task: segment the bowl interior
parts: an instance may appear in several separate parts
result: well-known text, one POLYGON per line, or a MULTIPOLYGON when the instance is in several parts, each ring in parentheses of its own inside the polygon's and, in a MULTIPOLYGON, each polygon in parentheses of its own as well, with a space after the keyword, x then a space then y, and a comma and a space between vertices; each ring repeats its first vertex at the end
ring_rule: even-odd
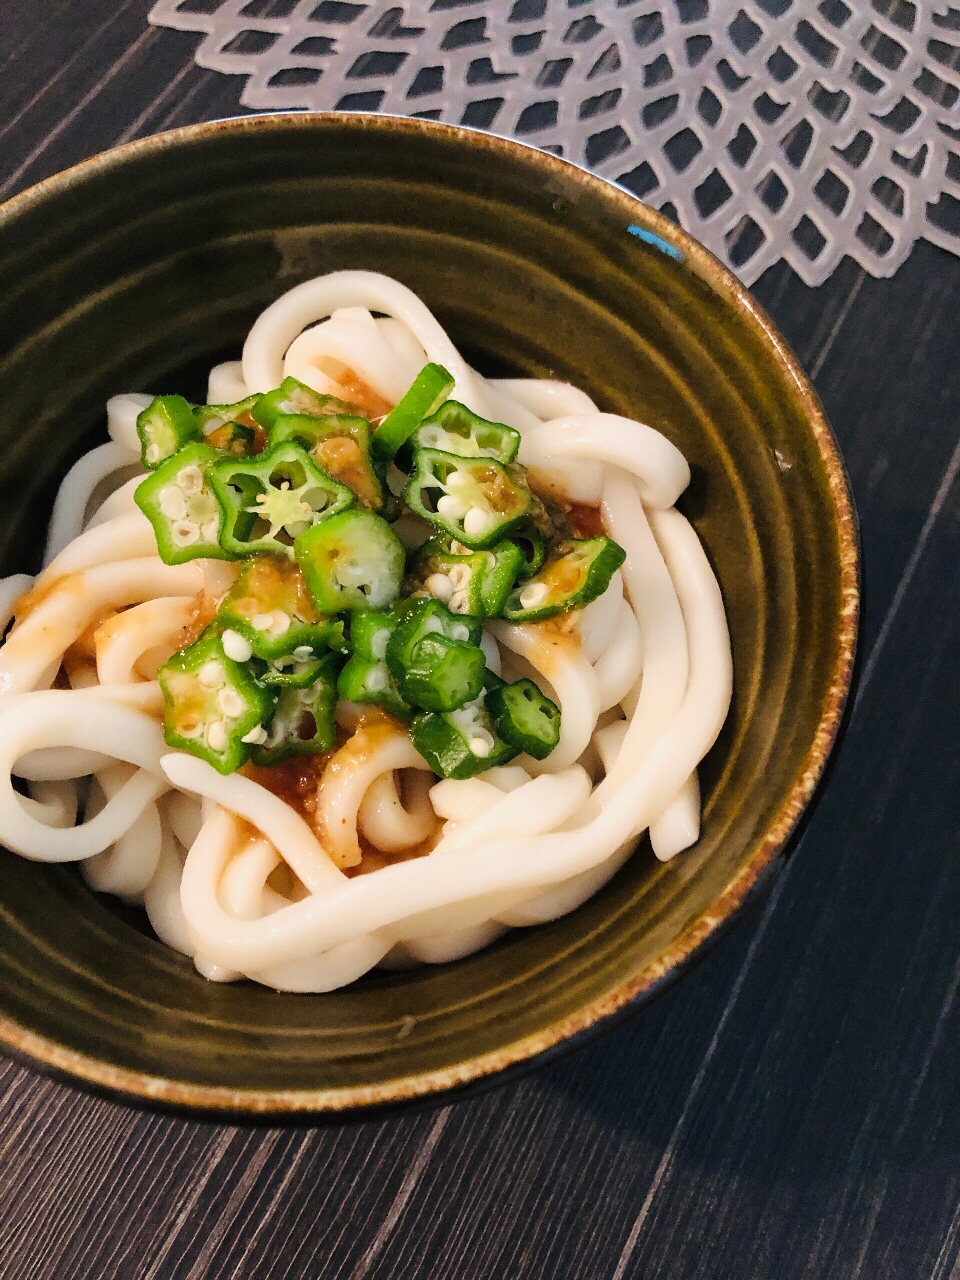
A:
POLYGON ((547 156, 483 135, 390 118, 289 116, 198 127, 125 148, 22 197, 0 215, 1 473, 6 515, 0 533, 2 572, 35 568, 56 484, 71 461, 104 435, 104 401, 119 390, 203 391, 202 372, 218 359, 235 356, 257 310, 304 277, 347 266, 385 271, 413 287, 482 369, 565 378, 586 389, 602 407, 646 420, 676 442, 692 463, 693 481, 681 504, 706 545, 724 593, 734 645, 735 698, 726 728, 702 767, 704 834, 695 849, 663 867, 645 842, 610 884, 577 912, 551 925, 513 932, 492 948, 452 965, 368 978, 347 990, 319 997, 277 994, 248 983, 214 986, 138 926, 137 918, 88 891, 74 869, 42 866, 0 853, 0 1011, 8 1045, 106 1087, 206 1109, 318 1109, 375 1104, 451 1085, 548 1047, 658 982, 732 909, 776 854, 820 767, 811 746, 827 746, 845 688, 852 627, 842 599, 855 589, 851 526, 830 437, 805 386, 728 276, 702 252, 627 195, 547 156), (636 235, 638 226, 681 244, 682 262, 636 235))

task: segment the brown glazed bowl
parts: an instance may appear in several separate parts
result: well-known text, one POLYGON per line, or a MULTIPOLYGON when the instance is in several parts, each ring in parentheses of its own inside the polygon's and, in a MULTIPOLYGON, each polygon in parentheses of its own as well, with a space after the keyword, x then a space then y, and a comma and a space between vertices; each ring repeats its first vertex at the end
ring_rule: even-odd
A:
POLYGON ((512 932, 494 946, 460 962, 396 974, 376 973, 346 989, 323 996, 279 994, 250 983, 214 985, 150 935, 142 916, 88 890, 74 868, 37 865, 0 850, 0 1047, 40 1068, 126 1099, 237 1119, 312 1117, 377 1109, 461 1089, 555 1053, 630 1004, 640 1005, 683 969, 776 867, 825 766, 851 679, 858 611, 856 523, 841 460, 817 399, 780 336, 740 284, 699 245, 625 191, 547 153, 463 128, 375 115, 290 114, 238 119, 186 128, 122 146, 19 195, 0 209, 0 477, 5 498, 0 557, 2 573, 35 568, 56 483, 77 455, 105 436, 104 402, 117 391, 151 389, 203 396, 201 370, 236 355, 258 310, 305 277, 349 266, 387 272, 414 288, 483 370, 560 377, 584 387, 604 408, 648 421, 676 442, 691 462, 694 480, 681 504, 703 540, 721 582, 733 638, 735 697, 728 723, 702 767, 705 823, 698 845, 666 866, 656 863, 646 839, 612 882, 580 909, 553 924, 512 932))

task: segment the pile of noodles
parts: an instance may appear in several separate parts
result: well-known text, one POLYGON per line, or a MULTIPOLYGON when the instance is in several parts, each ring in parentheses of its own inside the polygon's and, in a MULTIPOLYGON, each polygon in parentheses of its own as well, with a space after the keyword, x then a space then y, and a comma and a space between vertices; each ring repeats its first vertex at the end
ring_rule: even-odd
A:
POLYGON ((0 650, 0 842, 30 860, 79 863, 90 886, 143 905, 158 936, 217 981, 246 977, 286 991, 327 991, 349 983, 373 967, 444 961, 469 954, 510 928, 553 919, 577 907, 610 878, 647 829, 656 855, 665 860, 696 841, 699 829, 698 764, 713 743, 728 711, 732 677, 729 639, 720 591, 694 530, 673 506, 690 478, 685 458, 660 433, 641 423, 599 411, 586 393, 550 380, 484 379, 466 364, 430 311, 405 286, 379 274, 344 270, 303 283, 269 306, 250 330, 241 361, 220 365, 210 373, 208 401, 222 404, 274 388, 289 374, 318 390, 384 409, 396 403, 428 360, 443 364, 457 380, 453 396, 482 416, 515 427, 523 436, 519 457, 535 479, 572 502, 598 508, 604 529, 628 554, 605 594, 565 624, 485 623, 487 664, 511 679, 530 674, 562 709, 561 743, 542 763, 524 757, 469 780, 436 780, 401 726, 342 702, 336 715, 346 741, 326 763, 305 811, 243 772, 223 777, 203 761, 165 746, 156 668, 178 648, 200 609, 212 607, 233 581, 234 565, 208 559, 171 567, 160 561, 152 528, 132 499, 142 474, 135 420, 151 397, 121 394, 108 403, 109 442, 83 456, 62 482, 51 519, 45 567, 35 581, 22 574, 0 581, 0 615, 16 619, 0 650))

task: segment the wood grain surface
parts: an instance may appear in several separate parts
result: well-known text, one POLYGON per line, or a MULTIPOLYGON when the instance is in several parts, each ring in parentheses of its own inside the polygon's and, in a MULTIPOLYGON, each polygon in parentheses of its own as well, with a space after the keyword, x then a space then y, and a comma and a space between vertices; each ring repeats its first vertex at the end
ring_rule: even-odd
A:
MULTIPOLYGON (((772 268, 755 289, 812 375, 842 444, 859 507, 865 558, 865 615, 857 694, 844 742, 818 806, 772 895, 663 998, 574 1055, 470 1102, 381 1122, 298 1130, 248 1130, 172 1120, 88 1097, 7 1062, 0 1067, 0 1276, 3 1280, 337 1278, 691 1280, 954 1280, 960 1276, 960 1006, 957 1001, 960 887, 960 260, 922 243, 893 280, 874 281, 849 261, 819 290, 808 289, 785 267, 772 268)), ((171 126, 239 113, 240 81, 194 67, 195 37, 147 27, 148 0, 1 0, 0 19, 0 195, 9 194, 110 145, 171 126)))

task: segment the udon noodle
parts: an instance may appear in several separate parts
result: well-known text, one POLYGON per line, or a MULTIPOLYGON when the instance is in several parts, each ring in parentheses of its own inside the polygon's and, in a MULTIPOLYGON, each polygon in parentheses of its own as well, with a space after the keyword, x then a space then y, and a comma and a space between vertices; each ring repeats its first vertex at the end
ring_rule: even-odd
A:
POLYGON ((152 397, 118 394, 107 405, 109 441, 83 456, 64 478, 53 509, 43 570, 35 580, 21 574, 0 581, 3 625, 15 619, 0 652, 0 842, 27 858, 47 863, 78 862, 90 886, 143 906, 157 935, 213 980, 248 979, 289 991, 324 992, 343 986, 373 968, 449 961, 483 947, 505 931, 554 919, 578 907, 612 876, 647 830, 656 857, 666 861, 698 840, 700 814, 697 767, 721 730, 731 695, 731 654, 721 594, 696 533, 674 506, 690 477, 677 447, 648 425, 601 411, 583 391, 557 380, 485 379, 467 364, 428 308, 402 284, 372 272, 342 271, 305 282, 268 307, 251 328, 241 360, 219 365, 210 372, 208 400, 219 404, 270 390, 291 374, 313 389, 365 403, 372 417, 394 405, 428 360, 442 364, 455 377, 455 397, 476 413, 521 432, 520 463, 567 503, 590 508, 627 555, 606 591, 564 627, 492 621, 484 625, 483 648, 491 671, 531 676, 562 710, 557 750, 540 762, 526 756, 468 779, 436 779, 399 722, 365 717, 343 700, 336 709, 343 743, 326 762, 305 806, 248 768, 224 777, 201 759, 166 747, 157 667, 179 648, 204 601, 215 603, 231 585, 235 565, 211 559, 170 566, 159 559, 153 530, 132 499, 142 472, 135 419, 152 397))

